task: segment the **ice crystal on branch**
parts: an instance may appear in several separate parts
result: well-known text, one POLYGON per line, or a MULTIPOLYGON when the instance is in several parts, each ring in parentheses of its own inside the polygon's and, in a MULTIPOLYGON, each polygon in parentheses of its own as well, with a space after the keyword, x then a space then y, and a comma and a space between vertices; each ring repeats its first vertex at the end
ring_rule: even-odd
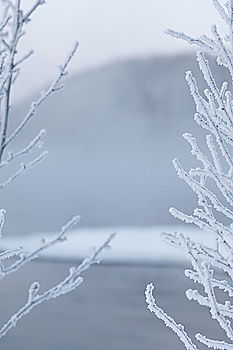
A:
MULTIPOLYGON (((217 349, 233 349, 233 307, 228 298, 233 296, 233 200, 233 104, 232 96, 233 78, 233 0, 223 4, 217 0, 212 0, 213 4, 227 27, 227 34, 223 38, 214 24, 211 28, 212 36, 202 35, 201 37, 193 38, 186 34, 169 29, 167 33, 176 38, 184 40, 191 44, 197 45, 201 50, 197 52, 197 62, 207 87, 204 91, 201 91, 192 72, 186 72, 186 79, 196 107, 196 112, 194 118, 198 125, 208 132, 206 136, 206 149, 201 149, 195 137, 191 133, 186 133, 182 136, 190 144, 191 152, 201 166, 186 171, 176 158, 173 163, 178 176, 186 183, 197 196, 197 206, 191 214, 184 213, 174 208, 170 208, 170 213, 177 218, 188 224, 194 224, 200 228, 211 232, 214 244, 204 244, 198 243, 179 233, 165 234, 165 238, 169 243, 182 250, 189 259, 192 265, 192 270, 186 270, 185 275, 196 283, 203 285, 202 294, 197 290, 190 289, 186 293, 187 298, 196 302, 200 305, 208 308, 212 317, 225 332, 228 342, 221 340, 212 340, 197 332, 195 339, 210 348, 217 349), (220 87, 215 81, 213 73, 205 53, 215 56, 218 64, 228 69, 231 83, 223 82, 220 87), (216 268, 224 271, 228 276, 227 280, 220 280, 215 277, 216 268), (224 305, 218 301, 217 290, 223 291, 226 297, 224 305)), ((177 323, 160 308, 158 307, 152 294, 154 285, 149 284, 146 289, 146 301, 150 310, 177 334, 187 349, 198 349, 186 333, 183 327, 177 323)))

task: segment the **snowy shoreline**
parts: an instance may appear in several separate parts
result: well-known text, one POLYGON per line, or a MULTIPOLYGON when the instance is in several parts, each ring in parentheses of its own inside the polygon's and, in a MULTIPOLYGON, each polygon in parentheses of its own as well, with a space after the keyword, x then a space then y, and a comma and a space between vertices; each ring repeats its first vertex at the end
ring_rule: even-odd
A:
MULTIPOLYGON (((83 228, 70 232, 67 236, 67 241, 58 244, 42 253, 39 257, 46 260, 68 261, 81 260, 91 254, 94 248, 98 248, 108 237, 112 233, 118 233, 111 245, 112 249, 106 252, 103 257, 106 264, 138 264, 142 265, 159 264, 172 264, 170 263, 181 264, 188 262, 182 252, 168 245, 164 240, 162 233, 175 231, 183 233, 187 235, 195 241, 204 243, 211 240, 211 234, 206 232, 204 236, 202 231, 187 226, 156 226, 154 227, 120 227, 98 228, 83 228)), ((39 246, 42 239, 44 238, 47 240, 51 239, 56 234, 33 234, 28 236, 18 236, 6 237, 1 240, 1 249, 12 249, 22 247, 23 251, 28 252, 39 246)))

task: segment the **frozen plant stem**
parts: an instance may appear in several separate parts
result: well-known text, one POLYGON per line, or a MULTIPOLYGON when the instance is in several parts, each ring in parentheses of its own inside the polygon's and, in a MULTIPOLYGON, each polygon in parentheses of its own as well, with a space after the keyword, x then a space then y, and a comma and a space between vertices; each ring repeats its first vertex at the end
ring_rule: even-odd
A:
MULTIPOLYGON (((25 116, 11 133, 9 133, 9 127, 11 123, 12 104, 12 89, 14 84, 21 72, 21 65, 25 63, 33 54, 33 50, 30 50, 22 56, 19 57, 18 48, 21 38, 26 34, 25 29, 32 16, 39 6, 46 2, 42 0, 31 1, 31 5, 26 11, 23 9, 21 0, 0 0, 0 170, 4 169, 13 162, 22 161, 16 171, 0 184, 0 189, 4 188, 22 175, 29 169, 44 159, 47 154, 46 150, 41 152, 25 162, 25 158, 38 150, 41 146, 45 133, 44 129, 40 130, 29 143, 13 152, 8 148, 12 145, 16 138, 22 135, 28 124, 36 114, 38 109, 53 93, 58 92, 63 88, 63 79, 66 75, 69 64, 75 55, 79 44, 75 42, 70 52, 67 56, 62 65, 59 66, 58 72, 55 78, 30 106, 25 116)), ((56 298, 73 290, 78 287, 83 280, 81 274, 94 264, 98 263, 103 259, 102 254, 109 246, 115 234, 109 237, 104 244, 89 257, 87 258, 78 266, 70 268, 69 273, 61 282, 39 295, 39 282, 33 283, 29 289, 27 301, 23 307, 13 315, 5 325, 0 330, 0 338, 4 336, 11 328, 15 326, 20 319, 27 314, 35 307, 45 301, 56 298)), ((10 273, 16 272, 27 263, 38 257, 42 252, 53 246, 66 240, 66 234, 79 222, 79 216, 74 216, 61 230, 55 237, 47 241, 44 239, 40 245, 32 252, 26 253, 19 249, 9 249, 0 253, 0 279, 7 277, 10 273), (15 259, 12 264, 4 265, 4 261, 13 257, 15 259)), ((2 231, 4 226, 5 216, 5 210, 0 209, 0 238, 2 238, 2 231)))
POLYGON ((25 305, 9 319, 9 320, 0 330, 0 338, 6 335, 6 334, 11 328, 15 327, 17 323, 21 318, 27 314, 33 309, 40 304, 51 299, 56 298, 73 290, 79 286, 83 282, 83 278, 81 274, 91 267, 93 264, 97 264, 101 262, 102 258, 101 256, 104 251, 109 248, 111 242, 115 235, 115 233, 108 238, 104 244, 89 257, 83 260, 83 261, 79 266, 70 268, 69 273, 60 283, 49 289, 43 293, 39 295, 39 290, 40 286, 38 282, 34 282, 29 289, 28 294, 28 299, 25 305))
POLYGON ((153 284, 148 284, 146 288, 145 294, 146 296, 146 301, 148 305, 148 309, 153 313, 154 313, 156 317, 164 321, 165 325, 171 329, 177 334, 180 339, 184 344, 187 350, 195 350, 197 349, 195 345, 194 345, 189 337, 185 331, 183 326, 179 324, 177 324, 175 320, 171 317, 167 315, 164 311, 156 305, 155 300, 153 296, 153 292, 154 288, 153 284))
MULTIPOLYGON (((180 32, 169 29, 167 33, 176 38, 184 40, 193 45, 197 45, 201 50, 197 52, 197 62, 207 88, 201 91, 192 72, 186 72, 186 79, 196 107, 194 118, 198 125, 207 131, 206 140, 207 151, 201 150, 195 137, 191 133, 186 133, 182 136, 190 144, 191 152, 201 166, 186 171, 176 158, 173 162, 174 167, 180 179, 184 180, 197 197, 197 206, 191 214, 184 213, 175 208, 170 208, 170 213, 183 222, 195 225, 201 229, 210 231, 214 239, 215 247, 205 244, 196 243, 184 235, 179 233, 163 234, 166 240, 177 248, 181 249, 189 259, 193 269, 185 271, 185 275, 196 283, 202 285, 202 293, 193 289, 186 291, 186 297, 200 305, 208 308, 212 318, 225 333, 228 342, 221 340, 209 339, 200 333, 196 333, 196 340, 209 348, 225 350, 233 350, 233 306, 229 300, 233 295, 233 209, 233 107, 232 92, 233 70, 233 0, 223 4, 218 0, 212 0, 214 6, 225 23, 227 32, 223 38, 214 24, 211 28, 212 36, 203 35, 195 38, 180 32), (215 81, 209 62, 204 52, 210 54, 216 58, 218 64, 224 66, 228 70, 231 83, 223 82, 220 87, 215 81), (227 280, 220 280, 214 276, 217 269, 227 274, 227 280), (217 289, 225 293, 225 303, 220 303, 217 296, 217 289)), ((146 300, 149 310, 175 332, 188 350, 197 349, 197 346, 184 330, 183 326, 178 324, 158 306, 152 294, 154 287, 151 283, 147 285, 146 292, 146 300)))
MULTIPOLYGON (((5 268, 2 264, 0 267, 0 280, 12 273, 17 271, 23 266, 27 263, 39 257, 42 252, 55 245, 58 243, 64 242, 67 238, 66 234, 75 227, 78 223, 80 219, 80 217, 78 216, 74 216, 68 223, 62 227, 61 231, 53 238, 47 241, 44 238, 41 245, 30 253, 25 253, 21 251, 16 255, 19 255, 19 259, 5 268)), ((4 211, 1 216, 4 217, 4 211)), ((0 263, 1 261, 1 255, 0 257, 0 263)), ((4 219, 1 220, 4 222, 4 219)))
MULTIPOLYGON (((2 12, 2 17, 0 27, 0 62, 2 62, 0 72, 0 114, 1 118, 0 129, 0 168, 3 164, 7 165, 13 160, 33 151, 39 143, 34 140, 44 137, 42 136, 40 131, 32 141, 22 149, 13 154, 10 152, 11 156, 6 157, 3 161, 3 158, 5 151, 9 147, 16 137, 20 135, 27 125, 28 122, 35 116, 38 109, 42 103, 46 101, 49 96, 56 92, 60 91, 63 87, 61 81, 67 73, 67 69, 78 48, 78 42, 75 42, 73 48, 67 56, 62 65, 59 66, 58 74, 45 91, 43 91, 36 101, 33 101, 26 115, 12 133, 8 136, 8 131, 11 114, 11 96, 13 84, 21 72, 21 66, 33 53, 32 49, 22 57, 17 58, 17 48, 21 38, 25 35, 25 27, 30 20, 33 13, 35 12, 39 5, 43 5, 44 1, 36 1, 28 11, 24 13, 21 7, 21 0, 16 0, 14 3, 6 0, 1 0, 2 12)), ((34 166, 37 162, 31 162, 34 166)), ((9 183, 8 179, 3 183, 9 183)), ((26 165, 24 171, 28 168, 26 165)))

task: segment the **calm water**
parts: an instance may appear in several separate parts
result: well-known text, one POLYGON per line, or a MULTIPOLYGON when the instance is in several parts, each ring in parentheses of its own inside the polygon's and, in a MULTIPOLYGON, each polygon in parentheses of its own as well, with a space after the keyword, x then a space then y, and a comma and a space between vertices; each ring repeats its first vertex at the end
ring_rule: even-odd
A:
MULTIPOLYGON (((17 327, 9 332, 7 337, 2 339, 0 349, 5 350, 53 350, 79 350, 117 350, 121 349, 128 350, 161 350, 180 350, 184 347, 169 330, 146 309, 144 298, 144 288, 147 282, 156 282, 156 298, 159 304, 180 322, 186 324, 186 330, 192 333, 206 330, 205 334, 212 337, 222 336, 213 322, 209 322, 209 317, 207 311, 186 300, 184 294, 184 290, 191 287, 192 283, 183 276, 183 267, 123 266, 100 265, 87 272, 85 276, 85 283, 75 291, 58 299, 43 304, 22 320, 17 327)), ((11 276, 6 280, 1 281, 0 296, 1 304, 1 321, 6 320, 12 312, 21 306, 26 298, 27 288, 32 281, 39 280, 43 289, 62 279, 70 265, 66 263, 40 262, 33 262, 24 268, 17 274, 11 276)))

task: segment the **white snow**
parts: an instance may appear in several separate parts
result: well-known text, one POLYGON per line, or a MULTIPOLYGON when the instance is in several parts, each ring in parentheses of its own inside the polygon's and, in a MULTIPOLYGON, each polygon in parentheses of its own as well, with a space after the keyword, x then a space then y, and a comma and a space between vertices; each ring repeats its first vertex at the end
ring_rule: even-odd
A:
MULTIPOLYGON (((67 241, 60 243, 44 252, 41 256, 43 258, 52 258, 64 260, 79 260, 91 254, 93 248, 97 248, 107 239, 110 234, 116 232, 117 236, 112 243, 112 249, 107 252, 105 257, 105 261, 111 263, 160 263, 183 262, 186 260, 182 252, 173 247, 168 245, 164 240, 162 233, 178 231, 187 235, 196 241, 204 243, 208 241, 208 246, 211 239, 211 233, 205 232, 192 228, 188 225, 179 227, 169 226, 141 227, 121 227, 99 228, 83 228, 70 232, 67 236, 67 241)), ((53 237, 53 234, 43 235, 45 234, 33 234, 35 235, 6 237, 1 240, 1 249, 16 248, 21 247, 24 251, 28 252, 39 246, 42 238, 49 239, 53 237)))

